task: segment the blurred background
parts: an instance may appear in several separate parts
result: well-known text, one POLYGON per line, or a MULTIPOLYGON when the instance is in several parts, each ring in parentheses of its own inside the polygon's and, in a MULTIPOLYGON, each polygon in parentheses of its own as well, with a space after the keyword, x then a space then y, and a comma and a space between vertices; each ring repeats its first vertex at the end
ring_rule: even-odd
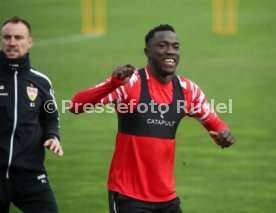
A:
MULTIPOLYGON (((116 66, 130 63, 139 68, 146 66, 146 58, 143 52, 145 36, 150 29, 160 24, 168 23, 174 27, 181 45, 181 60, 176 73, 195 82, 204 92, 208 100, 229 105, 229 100, 232 99, 232 112, 218 114, 229 126, 236 137, 236 144, 229 149, 220 149, 211 139, 203 127, 195 119, 185 118, 178 129, 175 168, 176 191, 181 200, 184 213, 273 213, 276 208, 276 162, 275 120, 276 40, 276 2, 272 0, 227 0, 229 5, 222 8, 218 0, 138 0, 99 0, 95 3, 105 11, 98 9, 88 0, 0 0, 0 23, 17 14, 29 21, 33 29, 34 45, 31 51, 32 66, 47 75, 52 81, 61 117, 61 140, 65 153, 64 157, 60 159, 47 151, 46 166, 51 184, 56 196, 61 213, 108 213, 106 182, 110 163, 114 149, 117 126, 117 115, 108 113, 89 113, 76 116, 66 110, 65 104, 77 91, 94 86, 109 77, 116 66), (90 22, 97 9, 99 15, 95 18, 101 25, 99 32, 92 32, 90 22), (230 1, 238 3, 233 6, 230 1)), ((20 212, 12 206, 10 213, 20 212)))

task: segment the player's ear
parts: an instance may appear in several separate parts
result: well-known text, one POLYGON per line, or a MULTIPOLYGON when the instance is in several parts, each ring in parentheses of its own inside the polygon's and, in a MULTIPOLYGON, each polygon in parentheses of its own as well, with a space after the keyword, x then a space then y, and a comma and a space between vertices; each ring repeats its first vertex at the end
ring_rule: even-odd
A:
POLYGON ((144 48, 144 52, 147 58, 150 59, 151 58, 148 48, 146 48, 148 47, 144 48))
POLYGON ((31 49, 33 45, 33 37, 29 37, 28 40, 28 49, 31 49))

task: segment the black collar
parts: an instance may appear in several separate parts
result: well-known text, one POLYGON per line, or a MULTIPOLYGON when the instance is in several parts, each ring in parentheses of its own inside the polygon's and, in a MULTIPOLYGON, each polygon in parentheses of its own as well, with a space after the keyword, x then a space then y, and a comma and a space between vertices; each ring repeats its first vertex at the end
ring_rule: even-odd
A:
POLYGON ((1 66, 4 70, 5 71, 10 72, 14 73, 13 72, 17 71, 21 73, 22 72, 26 72, 30 71, 30 67, 29 52, 25 57, 16 59, 10 59, 4 54, 2 50, 0 52, 0 68, 1 66))

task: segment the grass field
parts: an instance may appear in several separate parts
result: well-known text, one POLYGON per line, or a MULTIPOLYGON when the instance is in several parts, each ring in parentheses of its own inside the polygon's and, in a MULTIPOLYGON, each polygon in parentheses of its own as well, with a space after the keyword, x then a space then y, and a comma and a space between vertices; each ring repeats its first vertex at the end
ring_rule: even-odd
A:
MULTIPOLYGON (((209 100, 215 99, 215 103, 228 103, 228 99, 233 99, 233 113, 218 114, 231 128, 237 140, 236 144, 229 149, 222 150, 212 142, 207 133, 196 120, 185 118, 178 129, 175 168, 176 189, 181 201, 185 213, 274 213, 276 208, 276 154, 275 125, 276 57, 276 2, 272 0, 240 0, 239 10, 238 33, 233 36, 220 36, 212 33, 212 13, 211 0, 163 0, 153 1, 143 0, 135 1, 127 0, 107 1, 107 34, 102 37, 81 37, 80 4, 78 0, 0 0, 0 23, 14 15, 19 15, 29 20, 32 26, 36 44, 31 51, 32 65, 46 74, 51 78, 60 110, 62 109, 62 100, 69 100, 76 91, 93 86, 107 78, 116 66, 131 63, 138 67, 145 67, 146 59, 143 53, 145 35, 149 29, 161 23, 169 23, 174 26, 181 44, 181 61, 177 71, 179 75, 187 77, 197 83, 205 93, 209 100)), ((61 160, 51 153, 47 153, 46 165, 51 183, 57 199, 61 213, 108 213, 106 184, 109 166, 114 148, 117 123, 115 114, 84 114, 76 116, 67 111, 61 114, 61 137, 65 155, 61 160)), ((13 206, 10 213, 19 213, 13 206)))

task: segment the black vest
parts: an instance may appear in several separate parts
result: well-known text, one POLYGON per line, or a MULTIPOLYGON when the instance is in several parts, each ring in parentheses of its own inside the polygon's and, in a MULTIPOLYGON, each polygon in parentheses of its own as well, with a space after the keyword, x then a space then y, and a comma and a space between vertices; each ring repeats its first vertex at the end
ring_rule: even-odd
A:
POLYGON ((148 86, 147 81, 146 73, 144 69, 139 70, 139 74, 141 78, 141 90, 140 99, 136 109, 129 113, 118 113, 118 132, 132 135, 141 136, 160 138, 174 139, 175 137, 177 128, 180 122, 184 115, 185 110, 184 107, 184 97, 182 88, 178 79, 176 75, 173 75, 172 81, 173 83, 173 100, 171 104, 158 104, 151 99, 148 86))

